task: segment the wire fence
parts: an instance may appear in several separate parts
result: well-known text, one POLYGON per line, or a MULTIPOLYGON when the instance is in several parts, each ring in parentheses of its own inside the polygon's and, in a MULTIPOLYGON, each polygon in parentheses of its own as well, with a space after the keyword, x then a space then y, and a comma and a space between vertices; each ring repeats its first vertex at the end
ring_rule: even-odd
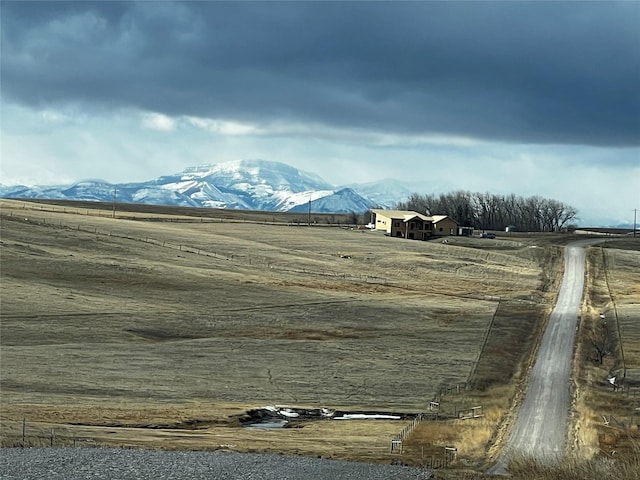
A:
POLYGON ((59 429, 45 427, 39 424, 33 424, 29 425, 25 417, 17 429, 4 428, 0 437, 0 446, 5 447, 75 447, 73 448, 103 446, 93 438, 79 435, 70 432, 68 428, 59 429))
POLYGON ((631 429, 636 430, 640 423, 640 409, 636 415, 627 416, 608 414, 603 414, 602 419, 604 426, 617 427, 623 429, 631 429))
MULTIPOLYGON (((306 214, 297 216, 287 212, 246 211, 242 210, 226 209, 219 210, 211 209, 201 209, 204 215, 195 215, 183 213, 153 213, 132 208, 138 204, 119 204, 119 210, 114 204, 113 209, 96 207, 90 208, 55 206, 32 203, 19 205, 13 209, 26 211, 58 213, 105 218, 116 218, 122 220, 131 220, 155 222, 184 223, 239 223, 296 226, 336 227, 358 229, 358 217, 353 214, 317 213, 310 216, 306 214)), ((150 205, 143 205, 150 208, 157 207, 150 205)), ((167 208, 181 208, 179 207, 163 207, 167 208)), ((14 211, 10 209, 10 216, 14 211)))
POLYGON ((440 388, 434 396, 433 401, 436 402, 441 402, 443 398, 447 396, 456 394, 460 394, 472 389, 472 384, 469 382, 461 382, 453 384, 447 385, 440 388))

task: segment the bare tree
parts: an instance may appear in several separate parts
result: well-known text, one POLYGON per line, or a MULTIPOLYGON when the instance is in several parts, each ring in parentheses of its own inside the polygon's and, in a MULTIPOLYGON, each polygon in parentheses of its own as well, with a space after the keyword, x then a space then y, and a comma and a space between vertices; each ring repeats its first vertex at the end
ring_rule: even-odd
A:
POLYGON ((524 198, 512 194, 504 196, 488 193, 473 193, 466 191, 456 191, 451 193, 437 195, 412 193, 406 202, 399 202, 395 208, 407 210, 412 210, 428 215, 444 214, 450 216, 462 225, 482 229, 502 230, 509 225, 516 225, 526 231, 558 231, 566 227, 570 221, 576 219, 577 209, 558 201, 535 196, 524 198))
POLYGON ((601 365, 603 364, 604 358, 611 354, 613 347, 613 341, 612 334, 611 336, 606 322, 596 324, 590 334, 590 341, 595 351, 596 356, 595 360, 601 365))

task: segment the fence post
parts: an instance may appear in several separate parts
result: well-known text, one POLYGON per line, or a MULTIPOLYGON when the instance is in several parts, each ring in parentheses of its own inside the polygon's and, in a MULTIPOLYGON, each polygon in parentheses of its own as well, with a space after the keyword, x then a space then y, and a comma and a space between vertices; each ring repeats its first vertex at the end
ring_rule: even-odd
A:
POLYGON ((53 429, 51 429, 51 440, 50 444, 52 448, 54 444, 55 433, 55 430, 53 429))
POLYGON ((25 442, 26 436, 26 417, 23 417, 22 428, 22 446, 25 447, 26 445, 26 440, 25 442))

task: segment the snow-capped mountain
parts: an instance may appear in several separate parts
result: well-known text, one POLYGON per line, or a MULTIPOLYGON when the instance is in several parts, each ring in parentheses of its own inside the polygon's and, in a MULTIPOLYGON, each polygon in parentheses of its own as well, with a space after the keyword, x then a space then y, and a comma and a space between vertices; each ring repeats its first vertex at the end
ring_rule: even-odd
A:
MULTIPOLYGON (((359 193, 353 188, 332 186, 317 175, 301 171, 283 163, 260 160, 243 160, 216 164, 190 167, 179 173, 162 177, 143 183, 112 184, 99 180, 85 180, 69 186, 0 186, 0 197, 81 200, 112 202, 115 194, 118 202, 200 207, 274 211, 307 211, 310 200, 315 213, 361 213, 371 208, 390 205, 386 202, 379 202, 359 193)), ((393 203, 406 199, 407 195, 403 195, 393 203)), ((376 190, 371 186, 369 191, 376 190)))
POLYGON ((407 183, 392 179, 385 180, 366 183, 359 183, 346 185, 359 195, 370 200, 379 205, 386 208, 393 208, 398 202, 407 200, 411 194, 421 189, 415 190, 409 190, 407 183))
MULTIPOLYGON (((347 213, 352 212, 361 213, 366 211, 379 205, 359 195, 352 188, 344 188, 312 201, 312 209, 317 212, 336 213, 347 213), (350 205, 349 210, 341 209, 345 205, 350 205)), ((303 212, 307 211, 308 203, 306 204, 299 204, 288 210, 295 212, 303 212)))

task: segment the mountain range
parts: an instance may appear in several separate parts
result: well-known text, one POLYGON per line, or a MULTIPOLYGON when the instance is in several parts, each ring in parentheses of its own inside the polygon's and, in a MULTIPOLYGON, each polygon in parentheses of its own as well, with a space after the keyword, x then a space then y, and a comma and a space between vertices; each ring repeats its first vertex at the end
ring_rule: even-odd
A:
POLYGON ((389 208, 401 201, 405 201, 412 192, 397 180, 387 180, 371 183, 333 186, 315 174, 304 172, 283 163, 263 160, 240 160, 230 162, 190 167, 179 173, 160 177, 146 182, 113 184, 100 180, 84 180, 67 186, 48 186, 0 185, 0 196, 11 198, 30 198, 75 200, 109 202, 116 201, 126 203, 273 211, 307 211, 310 202, 313 211, 319 213, 362 213, 371 208, 389 208))

